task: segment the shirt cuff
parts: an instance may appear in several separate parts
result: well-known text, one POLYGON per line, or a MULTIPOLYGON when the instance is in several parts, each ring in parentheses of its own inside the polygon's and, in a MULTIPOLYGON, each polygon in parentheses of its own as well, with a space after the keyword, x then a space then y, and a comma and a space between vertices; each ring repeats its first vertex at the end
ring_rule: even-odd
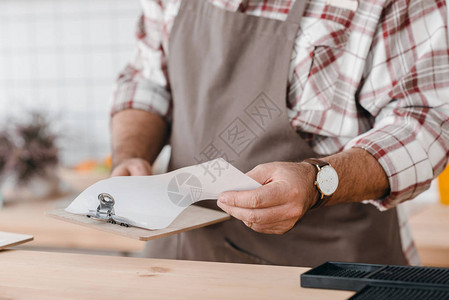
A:
POLYGON ((114 92, 112 100, 111 112, 111 116, 125 109, 138 109, 154 113, 164 118, 169 124, 171 120, 171 95, 165 88, 147 80, 137 80, 135 81, 130 81, 118 83, 114 92))
POLYGON ((390 186, 390 192, 385 198, 365 201, 374 205, 380 210, 386 210, 415 197, 429 188, 433 177, 433 169, 427 153, 420 144, 414 135, 402 126, 394 125, 388 125, 380 129, 373 129, 351 141, 345 147, 345 149, 357 147, 365 150, 375 157, 383 168, 388 178, 390 186))

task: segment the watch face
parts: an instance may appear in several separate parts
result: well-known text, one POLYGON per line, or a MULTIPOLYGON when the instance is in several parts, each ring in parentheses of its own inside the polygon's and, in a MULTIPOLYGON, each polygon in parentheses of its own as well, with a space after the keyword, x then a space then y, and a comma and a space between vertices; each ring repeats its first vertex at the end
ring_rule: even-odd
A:
POLYGON ((330 166, 323 166, 317 175, 317 184, 321 192, 325 195, 329 195, 333 194, 336 190, 338 185, 338 175, 334 168, 330 166))

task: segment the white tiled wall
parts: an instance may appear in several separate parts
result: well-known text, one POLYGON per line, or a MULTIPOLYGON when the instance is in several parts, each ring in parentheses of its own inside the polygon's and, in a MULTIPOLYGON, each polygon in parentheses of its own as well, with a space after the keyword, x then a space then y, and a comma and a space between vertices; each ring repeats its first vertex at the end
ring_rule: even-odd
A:
POLYGON ((115 78, 120 70, 133 53, 134 39, 134 28, 141 9, 137 0, 0 0, 0 127, 5 125, 10 118, 21 118, 28 111, 36 109, 47 113, 54 122, 56 130, 63 135, 59 143, 62 150, 62 159, 65 164, 71 165, 88 158, 101 158, 109 153, 109 103, 115 78))

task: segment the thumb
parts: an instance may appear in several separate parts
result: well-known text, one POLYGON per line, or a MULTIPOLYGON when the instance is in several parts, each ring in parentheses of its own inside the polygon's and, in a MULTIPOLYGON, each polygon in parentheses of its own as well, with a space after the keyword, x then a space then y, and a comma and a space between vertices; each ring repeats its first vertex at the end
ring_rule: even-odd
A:
POLYGON ((150 164, 145 161, 139 161, 138 163, 134 163, 129 165, 128 168, 128 170, 131 176, 145 176, 152 175, 152 170, 150 164))
POLYGON ((245 174, 250 177, 256 181, 263 185, 270 182, 271 180, 271 173, 269 168, 264 165, 258 165, 248 172, 245 174))
POLYGON ((118 166, 112 170, 110 177, 121 176, 129 176, 131 175, 128 169, 122 166, 118 166))

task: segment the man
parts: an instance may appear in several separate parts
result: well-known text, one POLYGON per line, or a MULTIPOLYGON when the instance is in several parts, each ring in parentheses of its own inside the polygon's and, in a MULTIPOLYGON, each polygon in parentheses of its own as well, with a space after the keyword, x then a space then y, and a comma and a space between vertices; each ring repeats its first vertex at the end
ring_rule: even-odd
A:
POLYGON ((216 204, 235 218, 227 222, 178 235, 177 258, 190 259, 309 266, 329 260, 398 264, 417 264, 418 259, 405 219, 396 206, 403 201, 411 199, 429 187, 431 180, 443 170, 447 162, 449 143, 448 123, 449 71, 445 2, 441 0, 384 1, 278 0, 257 1, 233 0, 142 0, 144 14, 140 20, 137 35, 137 55, 120 76, 114 99, 112 125, 114 169, 112 175, 151 175, 151 165, 164 144, 169 142, 172 147, 169 169, 175 169, 221 156, 263 185, 257 190, 222 193, 216 204))

